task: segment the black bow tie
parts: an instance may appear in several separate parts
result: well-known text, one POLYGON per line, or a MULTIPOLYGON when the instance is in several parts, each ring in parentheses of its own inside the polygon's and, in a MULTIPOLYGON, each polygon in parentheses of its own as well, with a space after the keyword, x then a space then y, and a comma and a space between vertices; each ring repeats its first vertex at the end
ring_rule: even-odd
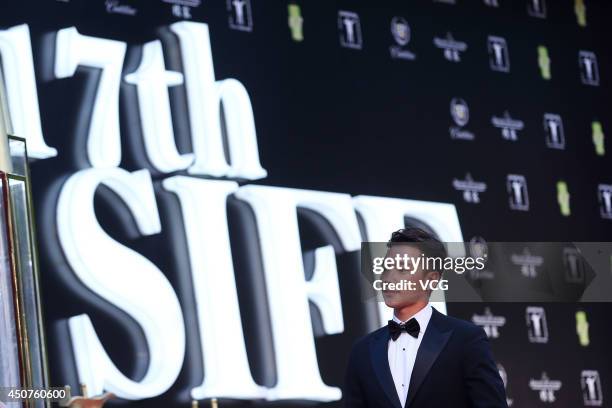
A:
POLYGON ((388 320, 388 326, 390 335, 393 341, 396 341, 399 336, 401 335, 402 331, 406 331, 410 335, 415 338, 417 338, 420 331, 420 326, 418 322, 414 317, 407 322, 403 324, 399 324, 393 320, 388 320))

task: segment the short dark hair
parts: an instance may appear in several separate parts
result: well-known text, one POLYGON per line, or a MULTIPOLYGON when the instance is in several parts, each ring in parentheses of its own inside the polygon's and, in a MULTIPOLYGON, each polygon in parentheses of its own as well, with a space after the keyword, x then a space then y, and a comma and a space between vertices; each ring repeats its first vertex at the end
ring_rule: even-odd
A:
MULTIPOLYGON (((441 258, 442 262, 448 256, 446 248, 442 242, 433 234, 419 228, 413 227, 400 229, 392 233, 390 239, 387 243, 387 248, 400 244, 409 244, 419 249, 425 257, 432 258, 441 258)), ((444 268, 436 268, 434 270, 442 274, 444 268)))

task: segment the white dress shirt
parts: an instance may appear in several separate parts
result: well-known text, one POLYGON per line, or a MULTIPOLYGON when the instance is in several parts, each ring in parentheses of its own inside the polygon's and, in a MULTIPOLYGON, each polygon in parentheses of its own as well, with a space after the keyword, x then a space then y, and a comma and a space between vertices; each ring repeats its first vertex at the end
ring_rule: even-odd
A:
MULTIPOLYGON (((416 358, 417 352, 428 324, 432 315, 432 307, 427 305, 413 316, 419 324, 420 330, 417 338, 413 337, 404 331, 400 335, 395 341, 389 339, 388 350, 388 359, 390 369, 398 396, 403 408, 406 401, 411 377, 416 358)), ((400 324, 406 323, 398 319, 394 314, 393 320, 400 324)))

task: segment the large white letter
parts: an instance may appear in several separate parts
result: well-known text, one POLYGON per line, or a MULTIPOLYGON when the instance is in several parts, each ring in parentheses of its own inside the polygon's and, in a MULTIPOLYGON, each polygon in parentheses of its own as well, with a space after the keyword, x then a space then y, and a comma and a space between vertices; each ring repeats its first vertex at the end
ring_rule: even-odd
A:
POLYGON ((124 42, 87 36, 79 34, 75 26, 57 31, 55 74, 59 79, 73 76, 79 65, 102 69, 101 75, 95 95, 89 96, 93 103, 93 110, 89 126, 87 144, 87 152, 89 161, 92 167, 118 167, 121 160, 121 149, 119 115, 119 93, 122 69, 126 47, 124 42))
POLYGON ((234 78, 215 82, 215 78, 208 26, 202 23, 190 22, 179 22, 171 25, 171 29, 178 37, 181 47, 181 53, 184 72, 188 106, 195 161, 189 169, 190 173, 220 177, 224 176, 254 180, 266 177, 267 173, 260 164, 253 113, 248 93, 242 84, 234 78), (230 160, 231 164, 227 162, 224 152, 220 113, 220 102, 223 102, 230 160))
POLYGON ((104 349, 88 316, 84 314, 69 318, 69 324, 80 382, 86 384, 90 393, 94 396, 107 390, 125 399, 139 399, 157 396, 165 392, 176 380, 183 363, 185 348, 185 331, 181 308, 173 288, 160 270, 151 262, 141 255, 110 238, 98 223, 94 209, 94 192, 102 182, 118 194, 129 208, 141 233, 145 235, 159 234, 161 227, 152 184, 148 171, 142 169, 131 174, 121 169, 94 169, 81 170, 69 178, 62 188, 57 209, 57 223, 60 244, 71 268, 86 287, 130 315, 142 327, 148 346, 149 362, 148 369, 143 379, 137 382, 125 377, 116 367, 104 349))
POLYGON ((33 60, 29 28, 25 23, 0 32, 0 60, 2 64, 10 122, 7 128, 7 132, 27 139, 28 156, 41 159, 57 156, 57 151, 46 144, 43 138, 33 60))
POLYGON ((187 154, 181 155, 178 151, 175 143, 168 94, 168 86, 175 86, 183 83, 183 77, 181 73, 173 71, 166 71, 164 63, 161 42, 157 40, 144 44, 142 58, 140 65, 136 71, 125 76, 126 82, 137 86, 138 99, 140 114, 140 120, 146 151, 151 164, 158 170, 164 173, 168 173, 187 168, 193 161, 193 154, 187 154))
POLYGON ((316 269, 310 285, 305 281, 301 246, 298 228, 297 206, 307 208, 323 216, 337 232, 345 251, 357 251, 360 247, 360 234, 350 195, 343 194, 250 185, 237 190, 236 196, 250 204, 256 216, 272 322, 273 342, 276 355, 277 385, 269 391, 268 399, 300 399, 320 401, 340 400, 341 394, 339 389, 325 385, 322 381, 318 367, 308 300, 316 304, 324 320, 324 329, 327 334, 341 333, 344 329, 335 259, 328 246, 316 251, 316 269))
POLYGON ((226 181, 210 181, 188 177, 177 176, 162 181, 166 190, 174 192, 180 200, 188 245, 191 270, 197 307, 205 376, 203 384, 192 390, 192 398, 198 400, 216 397, 247 399, 263 399, 267 390, 255 383, 250 372, 246 351, 237 294, 227 221, 227 197, 238 189, 238 183, 226 181))

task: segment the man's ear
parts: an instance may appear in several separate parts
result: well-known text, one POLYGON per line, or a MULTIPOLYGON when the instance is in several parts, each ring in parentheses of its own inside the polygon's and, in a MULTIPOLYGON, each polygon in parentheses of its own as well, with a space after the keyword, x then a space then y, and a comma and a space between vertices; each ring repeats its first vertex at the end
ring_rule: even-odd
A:
POLYGON ((438 271, 428 271, 425 275, 425 279, 428 280, 438 280, 438 282, 441 278, 441 273, 438 271))

